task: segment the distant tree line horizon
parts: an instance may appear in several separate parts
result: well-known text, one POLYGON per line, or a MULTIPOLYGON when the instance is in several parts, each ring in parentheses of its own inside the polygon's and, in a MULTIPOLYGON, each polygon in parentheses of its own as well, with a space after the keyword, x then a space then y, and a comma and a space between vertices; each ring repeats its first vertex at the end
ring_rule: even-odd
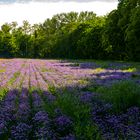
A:
POLYGON ((98 16, 93 12, 84 12, 76 13, 78 12, 63 13, 55 15, 50 19, 46 19, 43 24, 35 24, 31 26, 28 21, 23 21, 23 25, 19 27, 16 22, 6 23, 1 26, 0 35, 0 57, 8 57, 13 58, 17 57, 26 58, 55 58, 78 59, 96 59, 113 60, 136 61, 140 61, 140 0, 119 0, 119 3, 117 9, 112 11, 106 16, 98 16))

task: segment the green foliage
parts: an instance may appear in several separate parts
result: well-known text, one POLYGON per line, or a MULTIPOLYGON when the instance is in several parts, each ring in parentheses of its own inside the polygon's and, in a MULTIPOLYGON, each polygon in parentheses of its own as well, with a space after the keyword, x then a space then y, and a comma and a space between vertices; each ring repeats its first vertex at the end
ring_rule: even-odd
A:
POLYGON ((48 91, 53 94, 57 93, 56 92, 56 87, 54 85, 48 84, 48 91))
POLYGON ((96 14, 92 12, 86 12, 88 11, 77 13, 78 12, 63 13, 55 15, 50 19, 46 19, 44 23, 40 24, 36 24, 32 26, 27 21, 23 21, 23 26, 17 27, 17 22, 12 22, 11 24, 7 24, 2 25, 0 32, 0 57, 15 57, 38 58, 65 58, 76 59, 74 58, 83 59, 100 59, 123 60, 140 61, 140 13, 140 0, 120 0, 119 3, 118 8, 109 13, 107 16, 96 16, 96 14))
POLYGON ((140 17, 140 8, 139 6, 131 11, 133 12, 133 13, 130 18, 130 23, 126 31, 126 37, 125 39, 127 43, 127 45, 130 51, 131 58, 135 61, 140 60, 140 54, 139 56, 140 52, 140 19, 139 21, 140 17))
POLYGON ((0 69, 0 73, 2 73, 6 71, 6 69, 0 69))
POLYGON ((0 91, 0 102, 2 100, 8 91, 7 89, 3 88, 1 88, 0 91))
POLYGON ((65 93, 62 95, 60 94, 57 101, 57 106, 59 106, 62 110, 62 111, 73 119, 74 123, 74 130, 76 135, 79 139, 83 139, 84 140, 86 138, 90 140, 92 140, 94 138, 95 140, 99 137, 99 133, 95 125, 93 124, 91 120, 90 111, 91 111, 89 106, 85 104, 81 104, 78 100, 78 98, 77 98, 70 93, 65 93))
POLYGON ((114 110, 117 114, 118 113, 122 111, 124 111, 128 108, 134 106, 140 106, 140 86, 130 81, 123 81, 115 84, 111 87, 102 87, 97 90, 97 92, 101 93, 101 96, 105 101, 110 102, 113 104, 114 110))
POLYGON ((93 139, 97 140, 101 140, 101 136, 97 126, 94 124, 93 123, 91 119, 91 113, 90 106, 88 104, 84 104, 80 102, 78 97, 73 95, 75 93, 70 93, 69 91, 62 89, 61 90, 61 94, 59 91, 56 95, 56 100, 52 103, 46 102, 44 107, 46 108, 47 112, 49 112, 49 115, 53 116, 55 115, 55 111, 53 111, 57 108, 61 109, 62 113, 66 114, 68 116, 72 119, 74 124, 73 125, 73 131, 77 138, 78 139, 83 140, 87 139, 91 140, 93 139))
POLYGON ((20 74, 19 70, 18 72, 16 72, 14 73, 12 78, 9 80, 7 84, 12 85, 17 78, 20 74))

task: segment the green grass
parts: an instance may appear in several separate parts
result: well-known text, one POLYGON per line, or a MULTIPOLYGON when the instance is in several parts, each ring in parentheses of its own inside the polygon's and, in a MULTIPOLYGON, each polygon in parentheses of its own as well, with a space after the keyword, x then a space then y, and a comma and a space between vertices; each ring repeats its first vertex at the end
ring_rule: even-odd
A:
POLYGON ((101 73, 105 71, 105 69, 103 68, 95 68, 97 69, 93 69, 92 71, 94 74, 97 73, 101 73))
POLYGON ((124 69, 123 72, 136 72, 138 70, 135 68, 127 68, 129 69, 124 69))
POLYGON ((42 68, 41 71, 44 72, 55 72, 57 70, 50 68, 51 69, 42 68))
POLYGON ((73 64, 69 64, 69 66, 76 67, 81 65, 78 63, 71 63, 73 64))
POLYGON ((12 78, 8 81, 8 85, 12 85, 17 78, 20 74, 20 72, 15 72, 12 78))
POLYGON ((8 91, 6 88, 1 88, 0 91, 0 101, 3 99, 8 91))
POLYGON ((2 73, 6 71, 5 69, 0 69, 0 73, 2 73))
POLYGON ((52 84, 48 84, 48 91, 53 94, 56 94, 56 87, 52 84))
POLYGON ((57 108, 61 109, 62 113, 63 113, 68 116, 73 120, 73 125, 72 134, 73 132, 76 136, 78 140, 86 140, 84 139, 91 140, 102 140, 100 133, 97 126, 94 124, 93 123, 91 119, 91 109, 89 105, 88 104, 84 104, 80 102, 79 98, 76 96, 74 96, 74 92, 70 92, 65 89, 58 90, 62 92, 59 92, 55 91, 56 95, 56 99, 53 103, 49 104, 46 100, 44 107, 47 112, 49 112, 49 115, 53 117, 55 113, 54 112, 55 109, 57 108))
POLYGON ((122 82, 114 84, 112 87, 102 87, 97 90, 98 93, 100 93, 102 98, 107 102, 109 102, 113 104, 114 112, 118 113, 124 111, 128 108, 134 106, 139 106, 140 108, 140 86, 136 84, 131 81, 122 81, 122 82))

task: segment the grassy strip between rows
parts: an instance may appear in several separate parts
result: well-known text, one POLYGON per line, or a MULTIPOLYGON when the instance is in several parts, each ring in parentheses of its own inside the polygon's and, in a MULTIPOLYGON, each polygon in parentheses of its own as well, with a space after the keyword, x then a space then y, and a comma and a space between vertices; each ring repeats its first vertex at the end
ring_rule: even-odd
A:
POLYGON ((12 78, 8 81, 7 85, 7 87, 3 87, 0 88, 0 100, 2 100, 8 92, 8 88, 6 88, 9 86, 11 86, 15 81, 20 74, 20 72, 15 72, 12 78))
POLYGON ((12 85, 20 74, 19 70, 18 72, 16 72, 14 73, 12 78, 8 81, 7 85, 12 85))
POLYGON ((4 98, 8 91, 8 89, 2 88, 0 88, 0 101, 4 98))

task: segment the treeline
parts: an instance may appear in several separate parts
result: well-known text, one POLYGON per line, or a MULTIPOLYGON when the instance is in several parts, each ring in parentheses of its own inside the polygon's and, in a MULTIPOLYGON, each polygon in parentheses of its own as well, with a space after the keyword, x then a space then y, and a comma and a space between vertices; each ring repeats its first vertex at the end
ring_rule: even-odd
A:
POLYGON ((55 58, 94 59, 100 59, 123 60, 140 61, 140 0, 119 0, 118 8, 109 13, 107 16, 96 16, 96 14, 92 12, 83 12, 79 13, 73 12, 54 15, 51 19, 47 19, 44 23, 31 26, 28 21, 23 21, 23 25, 19 27, 15 21, 9 24, 7 23, 1 26, 0 35, 0 57, 13 57, 36 58, 55 58))

